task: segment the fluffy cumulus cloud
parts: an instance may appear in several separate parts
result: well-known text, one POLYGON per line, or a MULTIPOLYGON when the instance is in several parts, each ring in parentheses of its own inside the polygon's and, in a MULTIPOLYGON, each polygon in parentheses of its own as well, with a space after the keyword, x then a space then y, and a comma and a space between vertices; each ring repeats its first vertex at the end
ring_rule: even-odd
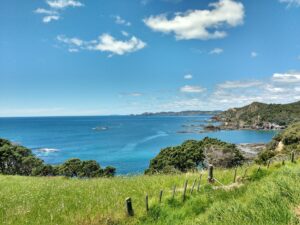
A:
POLYGON ((201 93, 205 91, 207 89, 200 87, 202 86, 194 86, 186 85, 180 88, 180 90, 181 92, 186 93, 201 93))
POLYGON ((50 23, 48 22, 55 21, 61 19, 61 14, 62 10, 68 7, 79 7, 84 6, 81 2, 74 0, 48 0, 46 2, 49 8, 48 9, 42 8, 37 8, 34 12, 34 13, 43 15, 42 21, 45 23, 50 23))
POLYGON ((279 0, 279 2, 284 3, 288 4, 287 5, 287 7, 295 6, 298 7, 300 6, 300 0, 279 0))
POLYGON ((153 15, 145 19, 144 18, 144 23, 153 30, 156 31, 166 33, 174 33, 177 40, 181 40, 198 39, 203 40, 223 38, 227 35, 226 28, 233 27, 243 24, 244 14, 244 7, 242 3, 232 0, 219 0, 221 1, 209 4, 210 9, 200 10, 189 10, 185 12, 176 13, 173 18, 168 18, 166 14, 164 14, 153 16, 153 15))
POLYGON ((65 44, 68 47, 69 51, 72 49, 77 51, 82 50, 99 51, 104 52, 108 52, 109 56, 118 55, 122 55, 140 50, 146 47, 146 43, 134 36, 133 36, 127 40, 119 40, 109 34, 106 33, 99 36, 98 39, 89 41, 85 41, 78 38, 77 37, 69 38, 63 35, 61 35, 57 36, 57 40, 61 43, 65 44))

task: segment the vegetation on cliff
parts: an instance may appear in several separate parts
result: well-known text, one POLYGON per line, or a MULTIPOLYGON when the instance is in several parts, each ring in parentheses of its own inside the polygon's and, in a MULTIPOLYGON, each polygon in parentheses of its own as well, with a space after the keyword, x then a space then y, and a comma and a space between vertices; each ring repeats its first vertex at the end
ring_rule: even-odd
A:
POLYGON ((230 167, 240 165, 244 159, 242 155, 235 145, 224 142, 217 139, 207 137, 200 141, 192 140, 185 141, 183 144, 173 147, 169 147, 162 149, 156 157, 150 161, 149 169, 144 172, 147 174, 159 173, 182 172, 186 172, 190 170, 193 170, 200 166, 203 168, 204 164, 211 163, 215 166, 224 167, 230 167))
POLYGON ((218 115, 214 118, 219 121, 223 122, 223 128, 234 129, 241 129, 245 128, 258 129, 280 129, 284 128, 288 125, 295 122, 300 121, 300 101, 288 104, 269 104, 254 102, 252 104, 239 108, 233 108, 223 112, 218 115))
POLYGON ((300 122, 298 122, 288 126, 288 127, 273 138, 271 142, 267 145, 266 149, 259 154, 258 158, 258 162, 265 162, 271 158, 275 156, 279 156, 290 155, 291 151, 295 151, 295 153, 300 153, 300 122))

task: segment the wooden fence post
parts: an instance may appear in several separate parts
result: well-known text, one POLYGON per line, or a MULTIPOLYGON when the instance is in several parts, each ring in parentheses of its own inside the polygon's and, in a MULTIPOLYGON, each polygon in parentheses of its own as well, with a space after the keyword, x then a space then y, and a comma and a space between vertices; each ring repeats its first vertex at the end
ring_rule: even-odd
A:
POLYGON ((245 178, 247 174, 248 168, 249 167, 247 167, 244 172, 244 174, 243 178, 245 178))
POLYGON ((146 212, 150 211, 149 210, 149 205, 148 198, 148 194, 146 194, 145 201, 146 212))
POLYGON ((236 166, 234 172, 234 176, 233 183, 237 182, 236 181, 237 172, 237 168, 236 166))
POLYGON ((267 169, 269 169, 271 161, 272 160, 268 160, 267 169))
POLYGON ((256 173, 257 175, 259 171, 260 171, 261 167, 260 165, 256 173))
POLYGON ((163 190, 161 190, 159 196, 159 202, 160 204, 162 200, 163 190))
POLYGON ((186 193, 188 181, 186 180, 184 184, 183 195, 183 201, 185 201, 186 195, 186 193))
POLYGON ((291 162, 294 163, 295 161, 295 153, 296 152, 292 151, 291 156, 291 162))
POLYGON ((133 216, 134 215, 134 211, 132 206, 132 202, 130 197, 128 197, 128 199, 127 197, 125 201, 127 213, 128 216, 133 216))
POLYGON ((213 183, 214 182, 213 173, 213 166, 211 163, 208 167, 208 181, 209 183, 213 183))
POLYGON ((196 183, 196 179, 195 179, 192 186, 190 193, 192 194, 196 183))
POLYGON ((174 185, 173 188, 172 195, 172 199, 174 199, 176 190, 176 185, 174 185))
POLYGON ((200 190, 201 181, 202 177, 202 174, 200 174, 200 179, 199 177, 197 188, 197 192, 201 191, 200 190))

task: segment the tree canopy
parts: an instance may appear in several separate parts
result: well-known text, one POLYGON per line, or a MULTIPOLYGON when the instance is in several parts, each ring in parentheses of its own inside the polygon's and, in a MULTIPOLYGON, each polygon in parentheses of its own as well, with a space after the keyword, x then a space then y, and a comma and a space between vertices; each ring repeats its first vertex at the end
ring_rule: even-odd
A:
POLYGON ((186 141, 178 146, 173 147, 169 147, 162 149, 158 155, 153 159, 150 162, 149 168, 145 172, 146 174, 161 173, 184 172, 191 170, 197 169, 197 167, 202 166, 206 163, 212 163, 216 166, 225 167, 230 167, 241 164, 244 158, 240 152, 235 145, 220 141, 221 140, 210 138, 205 138, 201 141, 191 140, 186 141))

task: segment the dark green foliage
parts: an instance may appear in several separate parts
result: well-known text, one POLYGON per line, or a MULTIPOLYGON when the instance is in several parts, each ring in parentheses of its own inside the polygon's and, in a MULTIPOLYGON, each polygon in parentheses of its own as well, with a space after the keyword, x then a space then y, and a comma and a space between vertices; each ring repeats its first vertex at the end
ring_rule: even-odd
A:
POLYGON ((202 166, 205 160, 209 162, 214 164, 215 166, 230 167, 241 164, 244 159, 242 155, 235 145, 220 141, 221 140, 210 138, 205 138, 201 141, 191 140, 185 141, 182 145, 174 147, 168 147, 162 150, 155 158, 150 161, 150 166, 145 172, 146 174, 161 173, 169 173, 186 172, 190 170, 195 170, 198 166, 202 166))
POLYGON ((13 145, 8 141, 3 139, 0 139, 0 173, 10 175, 18 174, 21 175, 32 175, 32 173, 33 169, 42 166, 43 162, 43 161, 39 159, 32 154, 31 150, 21 146, 13 145))
POLYGON ((114 167, 108 166, 103 170, 103 176, 108 177, 113 177, 115 175, 116 171, 116 169, 114 167))
POLYGON ((270 159, 276 155, 275 151, 274 151, 267 149, 259 153, 257 158, 256 161, 255 159, 256 163, 261 164, 266 164, 268 161, 270 159))
POLYGON ((31 150, 19 145, 15 145, 4 139, 0 139, 0 174, 11 175, 39 176, 52 176, 61 175, 69 177, 85 177, 89 178, 94 177, 99 177, 103 176, 108 177, 114 177, 116 169, 113 167, 107 167, 103 170, 97 162, 93 160, 82 161, 79 159, 72 159, 68 160, 60 166, 53 166, 48 164, 44 164, 43 160, 40 159, 33 154, 31 150))
POLYGON ((220 113, 217 117, 220 121, 227 122, 229 126, 240 128, 243 126, 258 126, 258 127, 262 126, 266 123, 273 123, 282 126, 286 126, 290 124, 295 122, 300 121, 300 101, 288 104, 267 104, 256 102, 246 106, 239 108, 230 109, 224 112, 220 113))
POLYGON ((109 166, 104 169, 101 169, 100 165, 94 160, 90 160, 82 161, 79 159, 70 159, 60 166, 59 173, 62 175, 69 177, 83 177, 87 178, 100 177, 104 176, 107 177, 113 177, 115 174, 116 169, 113 167, 109 166))

